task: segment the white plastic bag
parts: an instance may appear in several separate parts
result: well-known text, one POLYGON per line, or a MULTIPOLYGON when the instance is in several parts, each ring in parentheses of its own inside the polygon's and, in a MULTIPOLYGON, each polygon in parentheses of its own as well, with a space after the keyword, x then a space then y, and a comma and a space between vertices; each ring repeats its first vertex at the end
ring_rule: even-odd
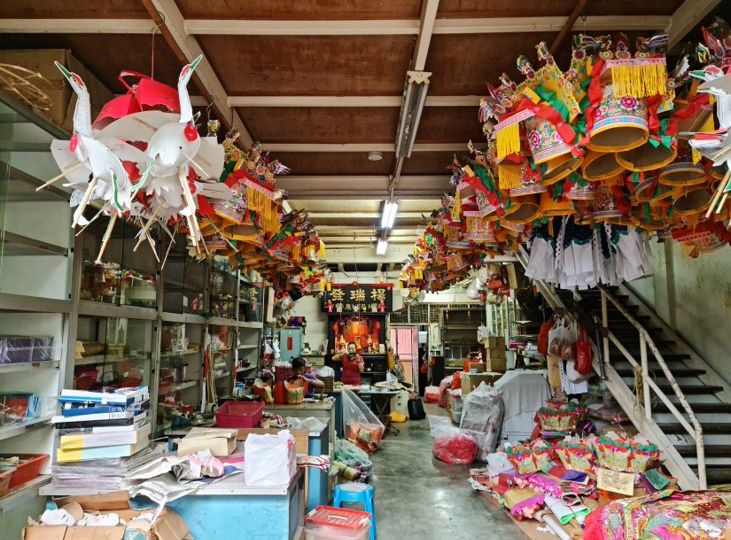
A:
POLYGON ((353 442, 367 452, 371 452, 376 450, 385 430, 385 426, 383 424, 375 414, 356 394, 347 388, 343 388, 342 393, 343 425, 346 438, 353 442))
POLYGON ((481 382, 479 386, 462 400, 462 413, 460 428, 468 431, 474 436, 478 443, 479 447, 477 458, 482 461, 486 461, 489 454, 495 450, 499 437, 504 411, 504 406, 500 393, 489 386, 485 382, 481 382))
POLYGON ((288 484, 296 472, 296 452, 294 436, 287 430, 283 430, 275 435, 266 434, 260 435, 251 433, 244 442, 244 466, 245 484, 252 486, 272 486, 288 484))
POLYGON ((398 394, 391 399, 390 404, 391 412, 397 412, 408 416, 408 403, 410 395, 408 391, 401 389, 398 394))

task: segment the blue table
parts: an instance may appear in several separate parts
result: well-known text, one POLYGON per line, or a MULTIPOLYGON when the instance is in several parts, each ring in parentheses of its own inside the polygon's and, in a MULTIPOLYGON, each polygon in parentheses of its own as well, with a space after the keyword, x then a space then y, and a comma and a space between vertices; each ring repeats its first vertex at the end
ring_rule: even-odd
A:
POLYGON ((167 504, 182 517, 196 540, 293 540, 303 524, 304 514, 304 473, 299 469, 288 485, 269 487, 246 486, 241 475, 231 477, 201 489, 195 493, 167 504))

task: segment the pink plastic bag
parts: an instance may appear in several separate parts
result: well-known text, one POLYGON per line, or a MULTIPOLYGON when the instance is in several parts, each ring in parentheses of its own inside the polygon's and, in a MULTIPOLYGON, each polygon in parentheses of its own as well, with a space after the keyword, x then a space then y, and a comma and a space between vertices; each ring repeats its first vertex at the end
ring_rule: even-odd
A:
POLYGON ((471 464, 474 460, 478 452, 478 445, 474 438, 468 434, 464 433, 460 433, 450 436, 436 438, 433 447, 433 454, 439 460, 449 464, 471 464))

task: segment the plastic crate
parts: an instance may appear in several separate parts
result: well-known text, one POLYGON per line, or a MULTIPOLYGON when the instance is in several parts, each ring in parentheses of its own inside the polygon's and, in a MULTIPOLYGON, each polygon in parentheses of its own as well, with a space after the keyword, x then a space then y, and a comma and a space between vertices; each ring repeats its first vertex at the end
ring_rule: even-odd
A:
POLYGON ((8 493, 10 489, 10 483, 13 475, 15 471, 15 468, 13 468, 0 472, 0 497, 4 497, 8 493))
POLYGON ((364 511, 324 506, 319 506, 305 516, 305 540, 336 540, 340 539, 357 540, 368 540, 370 533, 370 513, 364 511))
POLYGON ((260 402, 228 401, 217 409, 215 413, 217 427, 233 428, 253 428, 258 427, 263 415, 264 404, 260 402))
POLYGON ((9 486, 11 489, 34 479, 39 475, 43 466, 49 455, 45 454, 8 454, 1 457, 9 457, 16 456, 23 460, 13 471, 9 486))

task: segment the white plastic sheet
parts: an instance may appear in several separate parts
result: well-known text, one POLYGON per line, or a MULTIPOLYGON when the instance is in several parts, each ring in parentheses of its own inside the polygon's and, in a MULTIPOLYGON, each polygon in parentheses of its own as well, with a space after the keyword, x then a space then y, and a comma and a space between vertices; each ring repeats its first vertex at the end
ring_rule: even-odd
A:
POLYGON ((463 399, 460 427, 472 434, 478 442, 479 448, 477 459, 486 461, 489 454, 495 450, 499 437, 504 411, 504 406, 500 393, 481 381, 479 386, 463 399))

